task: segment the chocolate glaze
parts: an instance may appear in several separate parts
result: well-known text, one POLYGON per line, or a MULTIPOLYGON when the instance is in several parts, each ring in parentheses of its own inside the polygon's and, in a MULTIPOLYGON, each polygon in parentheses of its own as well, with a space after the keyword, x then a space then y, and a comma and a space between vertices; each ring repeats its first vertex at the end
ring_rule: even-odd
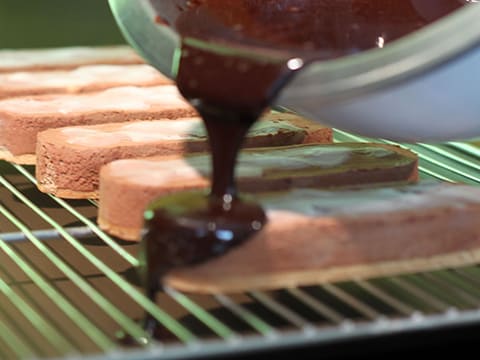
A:
MULTIPOLYGON (((157 18, 158 26, 173 26, 182 37, 182 55, 178 65, 177 83, 180 91, 200 113, 206 125, 212 152, 213 166, 212 188, 209 197, 195 192, 177 194, 154 203, 147 213, 147 231, 142 241, 143 255, 145 262, 144 282, 148 296, 153 300, 165 274, 173 268, 198 263, 222 254, 241 243, 263 227, 266 221, 265 212, 257 205, 242 201, 236 193, 234 170, 237 155, 248 129, 274 100, 277 94, 296 72, 314 60, 329 59, 376 47, 383 47, 389 42, 418 29, 461 6, 458 0, 213 0, 151 0, 152 5, 162 17, 157 18)), ((144 326, 151 336, 156 336, 162 327, 148 315, 144 326)))
POLYGON ((151 0, 154 7, 182 37, 197 39, 231 48, 249 47, 251 53, 262 53, 273 50, 285 54, 285 58, 298 57, 316 59, 327 59, 377 47, 381 47, 434 21, 462 6, 468 0, 237 0, 172 0, 167 2, 160 0, 151 0))

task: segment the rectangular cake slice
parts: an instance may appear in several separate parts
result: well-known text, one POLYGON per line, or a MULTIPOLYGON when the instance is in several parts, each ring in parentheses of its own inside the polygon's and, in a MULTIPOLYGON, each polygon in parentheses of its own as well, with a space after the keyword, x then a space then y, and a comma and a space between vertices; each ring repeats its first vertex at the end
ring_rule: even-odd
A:
MULTIPOLYGON (((197 117, 184 119, 148 121, 59 128, 47 130, 38 134, 36 156, 37 160, 36 173, 39 189, 44 192, 52 193, 60 197, 69 198, 94 198, 98 196, 99 171, 102 166, 118 159, 136 158, 158 155, 178 155, 208 150, 207 136, 201 119, 197 117)), ((292 145, 311 142, 332 143, 332 130, 295 115, 270 113, 257 122, 249 133, 245 147, 266 147, 292 145)))
MULTIPOLYGON (((418 177, 416 154, 398 147, 378 144, 345 143, 325 145, 314 144, 272 148, 243 150, 237 165, 237 180, 241 192, 255 192, 285 190, 297 187, 333 187, 383 183, 416 181, 418 177)), ((126 240, 138 240, 143 223, 143 213, 147 205, 156 198, 176 191, 208 188, 211 173, 210 166, 210 157, 206 154, 181 157, 158 157, 143 159, 117 160, 103 167, 100 174, 98 222, 103 229, 112 234, 126 240)))
POLYGON ((166 85, 151 87, 135 87, 131 86, 111 88, 103 91, 76 95, 49 95, 11 98, 0 101, 0 159, 26 164, 35 164, 36 135, 43 130, 74 125, 88 125, 139 120, 150 120, 162 118, 173 119, 197 115, 196 111, 182 98, 175 85, 166 85))
POLYGON ((102 64, 138 64, 144 62, 131 47, 123 45, 116 45, 114 46, 81 47, 46 48, 44 49, 6 49, 0 50, 0 72, 49 70, 70 69, 85 65, 102 64))
POLYGON ((143 64, 136 65, 96 65, 84 66, 71 70, 40 71, 36 72, 24 72, 0 73, 0 99, 10 97, 37 95, 60 93, 79 93, 105 90, 112 87, 127 86, 152 86, 170 84, 173 82, 161 74, 151 66, 143 64))
POLYGON ((480 187, 431 182, 401 187, 365 189, 353 191, 323 191, 311 189, 298 189, 281 194, 256 196, 267 210, 268 222, 264 229, 245 242, 222 256, 199 265, 175 270, 166 277, 166 284, 184 291, 205 292, 232 292, 257 289, 283 288, 327 282, 351 280, 459 266, 478 263, 480 257, 480 187))

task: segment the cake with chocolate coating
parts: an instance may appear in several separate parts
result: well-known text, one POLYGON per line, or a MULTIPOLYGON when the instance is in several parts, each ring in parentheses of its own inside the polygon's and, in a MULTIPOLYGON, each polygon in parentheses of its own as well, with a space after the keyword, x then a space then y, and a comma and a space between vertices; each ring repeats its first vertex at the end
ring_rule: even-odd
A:
POLYGON ((266 209, 269 220, 265 228, 242 245, 219 257, 202 264, 174 270, 165 278, 166 284, 184 291, 205 292, 232 292, 245 290, 281 288, 338 281, 354 280, 439 269, 477 263, 480 259, 480 187, 427 181, 408 186, 386 187, 348 191, 327 191, 315 189, 297 189, 287 192, 256 196, 266 209))
MULTIPOLYGON (((408 182, 414 182, 418 179, 417 156, 408 150, 395 146, 365 143, 340 143, 330 145, 312 144, 281 147, 243 150, 237 164, 237 180, 240 193, 253 193, 269 191, 283 191, 300 187, 325 188, 408 182)), ((128 240, 139 240, 143 223, 143 212, 149 203, 159 197, 184 190, 208 189, 210 185, 211 163, 207 153, 187 156, 163 156, 141 159, 117 160, 103 167, 100 173, 98 222, 103 229, 120 238, 128 240)))
MULTIPOLYGON (((42 191, 66 198, 94 198, 98 196, 99 171, 101 167, 115 160, 153 156, 179 155, 209 150, 206 131, 200 117, 177 119, 173 121, 166 119, 162 120, 107 124, 90 126, 79 126, 51 129, 39 133, 38 138, 36 156, 37 160, 36 173, 38 187, 42 191)), ((333 137, 331 129, 309 120, 292 114, 269 112, 250 131, 245 142, 244 147, 265 147, 284 146, 314 142, 319 143, 331 143, 333 137)))

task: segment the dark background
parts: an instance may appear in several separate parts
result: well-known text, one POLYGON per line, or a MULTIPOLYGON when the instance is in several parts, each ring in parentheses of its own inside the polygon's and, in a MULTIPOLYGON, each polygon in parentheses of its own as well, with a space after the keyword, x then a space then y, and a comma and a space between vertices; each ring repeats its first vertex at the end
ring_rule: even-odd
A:
POLYGON ((32 48, 77 45, 102 45, 117 44, 125 42, 116 25, 109 8, 107 0, 0 0, 0 49, 9 48, 32 48))

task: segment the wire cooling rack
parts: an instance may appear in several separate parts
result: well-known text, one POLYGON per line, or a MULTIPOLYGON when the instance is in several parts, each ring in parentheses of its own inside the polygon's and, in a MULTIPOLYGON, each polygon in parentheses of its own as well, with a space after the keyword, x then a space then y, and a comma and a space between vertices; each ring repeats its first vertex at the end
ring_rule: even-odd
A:
MULTIPOLYGON (((480 322, 480 267, 472 266, 391 277, 284 289, 266 292, 248 291, 243 293, 206 295, 186 294, 168 288, 160 295, 156 304, 147 299, 138 285, 136 252, 138 245, 116 240, 101 231, 95 223, 96 205, 95 201, 67 201, 37 192, 32 168, 0 162, 0 358, 93 358, 98 359, 187 358, 229 354, 312 344, 318 345, 414 330, 433 329, 450 325, 480 322), (138 322, 147 310, 170 331, 164 342, 136 349, 118 347, 116 335, 121 331, 139 338, 145 335, 138 322)), ((422 177, 480 185, 480 149, 462 142, 436 146, 421 144, 407 146, 419 154, 422 177)), ((372 141, 336 130, 336 141, 372 141)))

